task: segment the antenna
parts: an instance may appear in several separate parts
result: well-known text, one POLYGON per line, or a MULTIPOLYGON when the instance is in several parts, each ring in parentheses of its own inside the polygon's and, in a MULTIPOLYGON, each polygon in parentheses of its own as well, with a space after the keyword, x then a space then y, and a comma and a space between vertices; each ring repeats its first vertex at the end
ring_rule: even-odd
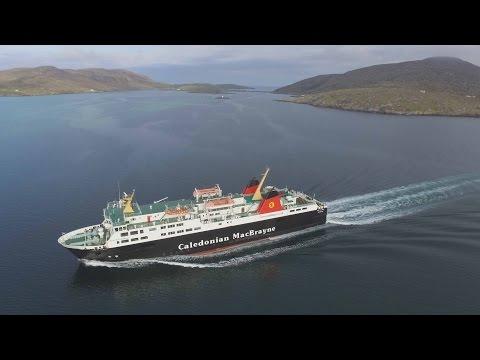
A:
POLYGON ((118 179, 117 181, 118 194, 118 198, 119 202, 121 198, 120 191, 120 185, 118 179))

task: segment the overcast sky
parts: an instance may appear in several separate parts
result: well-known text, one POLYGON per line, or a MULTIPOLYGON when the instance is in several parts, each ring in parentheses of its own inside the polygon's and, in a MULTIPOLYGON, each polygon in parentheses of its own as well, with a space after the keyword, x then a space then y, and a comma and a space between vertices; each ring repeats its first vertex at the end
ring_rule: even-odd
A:
POLYGON ((333 73, 341 73, 357 68, 382 63, 421 59, 432 56, 453 56, 480 65, 480 45, 435 45, 421 46, 397 45, 393 46, 371 45, 360 46, 338 45, 319 45, 267 46, 261 45, 211 46, 207 45, 155 46, 97 46, 60 45, 52 46, 10 46, 0 45, 0 70, 18 67, 31 67, 47 65, 73 69, 91 67, 135 69, 160 81, 171 82, 195 82, 234 83, 248 85, 282 86, 314 75, 333 73))

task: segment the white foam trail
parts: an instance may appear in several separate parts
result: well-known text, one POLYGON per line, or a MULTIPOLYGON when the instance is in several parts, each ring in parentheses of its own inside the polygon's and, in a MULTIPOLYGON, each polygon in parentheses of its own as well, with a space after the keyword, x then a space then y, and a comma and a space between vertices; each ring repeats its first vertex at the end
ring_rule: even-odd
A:
POLYGON ((314 245, 339 234, 338 230, 290 245, 279 246, 273 249, 264 249, 265 245, 280 244, 289 239, 315 232, 319 230, 338 225, 356 225, 369 224, 417 212, 436 203, 460 196, 470 192, 480 190, 480 174, 442 178, 438 180, 419 183, 356 196, 348 197, 328 202, 329 214, 327 218, 327 224, 283 235, 272 237, 262 241, 249 243, 217 253, 208 255, 183 255, 159 258, 143 259, 137 259, 115 262, 106 262, 91 260, 82 260, 86 266, 116 268, 135 268, 158 264, 177 266, 189 268, 221 268, 235 266, 274 256, 290 251, 314 245), (241 252, 261 249, 242 256, 241 252), (221 259, 226 255, 231 257, 228 259, 221 259))
POLYGON ((319 241, 318 237, 314 239, 287 246, 279 247, 273 249, 256 252, 246 255, 231 258, 231 259, 216 261, 218 262, 203 263, 176 261, 171 261, 160 258, 146 259, 130 260, 122 262, 114 262, 114 263, 95 261, 85 261, 84 263, 88 266, 98 266, 114 268, 131 268, 142 267, 155 264, 159 264, 179 266, 189 268, 219 268, 237 266, 254 261, 278 255, 279 254, 301 248, 311 246, 319 241))
POLYGON ((372 193, 338 199, 327 203, 329 210, 327 218, 328 223, 343 225, 358 225, 369 224, 415 213, 435 204, 452 198, 459 197, 471 192, 480 190, 480 175, 476 174, 472 174, 459 176, 451 177, 404 186, 394 188, 372 193))

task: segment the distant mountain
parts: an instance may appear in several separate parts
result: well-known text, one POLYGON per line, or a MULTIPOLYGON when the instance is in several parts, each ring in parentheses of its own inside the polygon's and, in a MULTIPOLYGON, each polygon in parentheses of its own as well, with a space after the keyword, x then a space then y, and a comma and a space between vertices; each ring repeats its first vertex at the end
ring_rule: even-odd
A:
POLYGON ((172 87, 178 90, 190 92, 195 93, 210 93, 215 94, 224 93, 233 90, 243 90, 252 89, 252 88, 244 86, 232 84, 219 84, 197 83, 190 84, 182 84, 172 85, 172 87))
POLYGON ((291 101, 322 107, 329 107, 342 109, 401 114, 475 116, 480 116, 480 67, 460 59, 447 57, 434 57, 421 60, 371 66, 351 71, 341 74, 321 75, 300 81, 278 89, 273 92, 300 96, 291 101))
POLYGON ((223 93, 229 90, 249 89, 246 87, 233 84, 180 84, 176 85, 153 81, 149 77, 125 70, 96 69, 82 69, 78 70, 62 69, 51 66, 43 66, 32 68, 19 68, 0 71, 0 96, 20 96, 43 95, 74 93, 119 91, 155 89, 172 90, 180 90, 192 92, 211 93, 223 93))
POLYGON ((0 71, 0 95, 44 95, 66 93, 99 92, 107 91, 136 90, 160 88, 168 87, 168 84, 157 83, 145 76, 124 70, 90 69, 73 70, 65 69, 60 69, 50 66, 43 66, 34 68, 19 68, 8 70, 0 71))

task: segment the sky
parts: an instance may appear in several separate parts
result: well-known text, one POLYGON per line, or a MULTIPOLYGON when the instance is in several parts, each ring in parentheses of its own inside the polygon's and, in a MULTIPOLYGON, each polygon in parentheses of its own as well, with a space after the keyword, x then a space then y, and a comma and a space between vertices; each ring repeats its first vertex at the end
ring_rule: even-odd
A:
POLYGON ((151 77, 155 80, 171 83, 199 82, 222 83, 231 83, 254 86, 281 86, 313 76, 322 74, 341 73, 358 68, 371 65, 421 59, 433 56, 452 56, 480 65, 480 46, 474 45, 283 45, 102 45, 0 45, 0 70, 20 67, 53 66, 72 69, 95 67, 131 69, 151 77))

